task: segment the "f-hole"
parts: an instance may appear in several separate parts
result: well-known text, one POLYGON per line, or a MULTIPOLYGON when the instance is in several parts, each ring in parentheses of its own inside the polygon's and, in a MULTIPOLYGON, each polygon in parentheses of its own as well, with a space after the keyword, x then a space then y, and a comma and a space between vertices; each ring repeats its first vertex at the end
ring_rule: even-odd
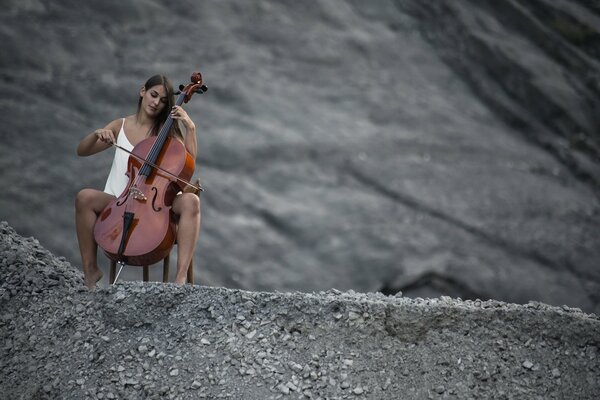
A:
POLYGON ((126 196, 121 200, 117 201, 116 206, 120 206, 124 204, 127 200, 129 196, 129 191, 128 191, 126 196))
POLYGON ((156 187, 152 187, 152 189, 150 190, 154 191, 154 195, 152 201, 152 207, 155 212, 158 212, 162 210, 162 207, 160 207, 156 208, 156 205, 155 205, 158 194, 158 190, 156 187))

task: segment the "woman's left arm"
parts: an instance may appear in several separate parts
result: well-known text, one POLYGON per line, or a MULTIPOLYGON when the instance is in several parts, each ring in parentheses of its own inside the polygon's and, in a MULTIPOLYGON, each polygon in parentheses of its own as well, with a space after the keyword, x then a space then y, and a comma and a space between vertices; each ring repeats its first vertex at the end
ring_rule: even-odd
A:
POLYGON ((184 137, 184 144, 186 149, 191 155, 195 160, 197 153, 196 128, 194 123, 189 116, 185 110, 181 106, 177 106, 177 105, 172 107, 171 113, 171 117, 176 120, 181 121, 186 131, 184 137))

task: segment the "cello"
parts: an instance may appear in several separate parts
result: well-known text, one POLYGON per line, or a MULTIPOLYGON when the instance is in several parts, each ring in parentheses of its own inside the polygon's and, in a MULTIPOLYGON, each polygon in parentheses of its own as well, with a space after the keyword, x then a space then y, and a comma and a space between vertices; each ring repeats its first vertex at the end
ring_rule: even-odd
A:
MULTIPOLYGON (((175 120, 169 115, 157 136, 146 138, 135 146, 131 152, 115 144, 113 145, 130 154, 127 167, 128 183, 121 195, 110 202, 98 216, 93 231, 96 242, 109 259, 122 265, 151 265, 166 257, 170 252, 176 238, 176 222, 171 207, 176 195, 188 186, 200 191, 203 189, 189 182, 195 170, 195 161, 186 149, 183 143, 168 135, 175 120)), ((203 83, 201 72, 194 72, 191 77, 191 83, 186 86, 180 85, 176 105, 180 106, 190 100, 194 93, 203 93, 208 89, 203 83)))

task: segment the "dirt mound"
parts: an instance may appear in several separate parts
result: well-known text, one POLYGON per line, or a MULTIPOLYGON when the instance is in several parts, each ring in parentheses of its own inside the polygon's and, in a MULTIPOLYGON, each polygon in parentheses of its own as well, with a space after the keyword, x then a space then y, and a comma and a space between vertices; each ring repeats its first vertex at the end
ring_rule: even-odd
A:
POLYGON ((278 293, 254 292, 187 285, 124 283, 90 293, 84 289, 81 273, 69 263, 52 255, 33 238, 21 238, 3 221, 0 254, 0 397, 8 399, 27 398, 80 398, 103 399, 126 398, 207 398, 260 399, 293 398, 322 399, 362 398, 377 399, 418 398, 594 398, 600 390, 599 366, 600 319, 576 309, 551 307, 540 303, 517 305, 494 301, 464 301, 445 297, 438 299, 416 299, 333 290, 317 293, 278 293))

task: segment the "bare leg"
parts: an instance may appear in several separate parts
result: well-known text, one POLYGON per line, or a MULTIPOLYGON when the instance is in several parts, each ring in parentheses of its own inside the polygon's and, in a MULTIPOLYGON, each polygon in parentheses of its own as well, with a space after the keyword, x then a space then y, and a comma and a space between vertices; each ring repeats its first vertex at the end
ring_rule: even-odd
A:
POLYGON ((196 194, 190 193, 182 193, 175 198, 172 209, 179 218, 177 233, 177 245, 178 249, 177 256, 177 270, 175 279, 175 283, 180 284, 186 284, 187 272, 194 253, 195 247, 199 234, 201 217, 200 210, 200 199, 196 194))
POLYGON ((75 207, 76 211, 76 228, 80 251, 84 275, 84 282, 88 289, 93 290, 98 282, 102 277, 102 273, 97 264, 97 246, 93 234, 93 228, 98 215, 115 196, 93 189, 83 189, 77 194, 75 207))

